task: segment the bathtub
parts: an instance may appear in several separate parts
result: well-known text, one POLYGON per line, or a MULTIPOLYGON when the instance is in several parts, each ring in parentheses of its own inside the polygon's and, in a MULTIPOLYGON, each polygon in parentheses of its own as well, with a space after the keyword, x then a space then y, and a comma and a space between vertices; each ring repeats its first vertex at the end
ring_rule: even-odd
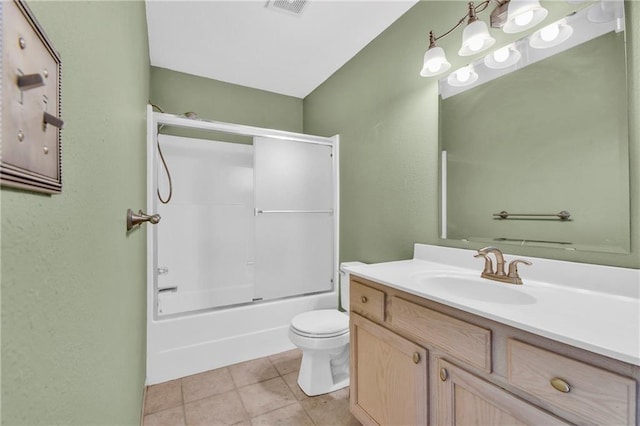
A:
MULTIPOLYGON (((254 214, 264 221, 273 220, 279 212, 266 212, 255 207, 252 191, 227 203, 211 204, 209 194, 222 192, 210 191, 195 194, 202 189, 180 178, 180 160, 168 158, 174 177, 174 198, 162 210, 161 224, 147 230, 147 386, 241 362, 274 354, 294 348, 288 337, 289 324, 295 315, 310 310, 336 308, 338 304, 338 247, 339 235, 338 136, 328 138, 212 121, 202 119, 194 120, 169 114, 154 113, 149 105, 147 109, 147 213, 159 212, 158 190, 167 197, 166 171, 158 166, 158 125, 205 130, 276 140, 283 144, 295 141, 315 147, 330 147, 331 155, 322 157, 331 169, 332 194, 328 200, 330 210, 306 212, 332 222, 324 244, 331 244, 331 253, 323 255, 330 266, 324 275, 317 273, 304 262, 296 261, 285 263, 298 271, 297 280, 289 280, 301 285, 301 295, 291 296, 254 291, 253 286, 266 282, 254 280, 253 250, 245 250, 245 257, 238 259, 234 274, 220 275, 220 270, 211 267, 213 256, 220 262, 232 262, 227 254, 241 252, 243 241, 254 241, 254 228, 240 223, 213 230, 212 225, 227 217, 239 219, 246 216, 253 221, 254 214), (303 286, 309 280, 303 277, 320 277, 326 285, 320 293, 316 286, 312 291, 303 286), (168 227, 174 220, 179 226, 174 234, 159 236, 162 244, 159 250, 158 226, 168 227), (215 232, 214 240, 222 243, 224 250, 212 246, 200 238, 202 232, 215 232), (174 262, 190 244, 198 256, 189 256, 188 260, 174 262), (184 201, 186 196, 196 197, 209 203, 197 206, 184 201), (217 282, 215 286, 208 285, 210 281, 217 282), (273 300, 254 300, 260 297, 273 300)), ((241 148, 220 145, 222 150, 233 157, 238 168, 227 173, 242 190, 244 183, 253 185, 253 174, 244 169, 251 166, 248 147, 244 156, 235 155, 241 148)), ((310 247, 309 256, 319 256, 317 243, 309 243, 306 236, 297 240, 303 247, 310 247)), ((288 274, 270 270, 269 282, 278 285, 288 274)), ((196 172, 219 173, 214 167, 191 168, 187 165, 184 170, 196 172)), ((198 156, 204 155, 203 145, 199 144, 198 156)), ((288 222, 297 217, 285 212, 288 222)), ((216 174, 211 181, 222 182, 216 174)), ((303 164, 296 161, 289 162, 296 165, 303 164)))
POLYGON ((204 312, 183 314, 165 318, 156 318, 148 322, 147 333, 147 384, 151 385, 225 366, 285 351, 294 348, 288 337, 288 330, 291 320, 295 315, 309 310, 335 308, 338 302, 338 293, 334 291, 328 293, 229 307, 204 312))

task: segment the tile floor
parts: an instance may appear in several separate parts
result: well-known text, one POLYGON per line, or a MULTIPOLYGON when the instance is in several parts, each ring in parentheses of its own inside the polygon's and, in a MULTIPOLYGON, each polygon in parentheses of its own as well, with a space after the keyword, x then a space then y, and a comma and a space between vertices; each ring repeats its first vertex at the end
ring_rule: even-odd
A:
POLYGON ((349 413, 349 388, 343 389, 329 394, 313 397, 307 397, 297 385, 297 376, 301 359, 301 350, 295 349, 283 353, 214 370, 151 386, 147 390, 143 426, 248 425, 283 425, 302 426, 307 425, 356 426, 361 424, 349 413))

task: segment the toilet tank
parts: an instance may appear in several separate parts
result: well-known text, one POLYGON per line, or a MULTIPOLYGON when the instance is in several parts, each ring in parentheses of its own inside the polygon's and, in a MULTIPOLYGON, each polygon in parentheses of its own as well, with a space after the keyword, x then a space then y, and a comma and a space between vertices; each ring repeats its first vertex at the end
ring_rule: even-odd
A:
POLYGON ((353 266, 364 265, 364 263, 357 261, 353 261, 351 262, 344 262, 340 264, 340 301, 339 308, 344 311, 349 312, 349 305, 350 273, 344 269, 353 266))

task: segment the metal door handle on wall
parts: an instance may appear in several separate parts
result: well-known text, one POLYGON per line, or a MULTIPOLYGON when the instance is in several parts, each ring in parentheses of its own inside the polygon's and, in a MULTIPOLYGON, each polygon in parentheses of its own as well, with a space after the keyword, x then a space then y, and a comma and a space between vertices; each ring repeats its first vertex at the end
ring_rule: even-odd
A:
POLYGON ((135 226, 137 226, 144 222, 149 222, 153 224, 157 224, 161 220, 161 216, 159 214, 149 215, 146 214, 140 209, 136 215, 131 209, 127 209, 127 231, 131 230, 135 226))

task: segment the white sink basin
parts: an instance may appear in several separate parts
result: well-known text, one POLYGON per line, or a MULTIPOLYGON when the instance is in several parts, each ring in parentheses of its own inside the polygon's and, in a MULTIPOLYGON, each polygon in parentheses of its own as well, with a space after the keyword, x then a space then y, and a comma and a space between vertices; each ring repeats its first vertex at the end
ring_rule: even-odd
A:
POLYGON ((441 273, 442 274, 427 275, 419 278, 421 284, 427 286, 429 290, 441 292, 458 297, 486 302, 501 304, 532 304, 536 302, 536 298, 528 294, 517 289, 514 285, 504 283, 496 282, 476 276, 441 273))
POLYGON ((640 367, 640 270, 529 257, 525 258, 534 264, 530 267, 521 269, 524 285, 513 285, 480 278, 482 261, 474 257, 474 250, 415 244, 414 259, 356 266, 347 270, 360 277, 384 284, 401 291, 535 334, 640 367))

